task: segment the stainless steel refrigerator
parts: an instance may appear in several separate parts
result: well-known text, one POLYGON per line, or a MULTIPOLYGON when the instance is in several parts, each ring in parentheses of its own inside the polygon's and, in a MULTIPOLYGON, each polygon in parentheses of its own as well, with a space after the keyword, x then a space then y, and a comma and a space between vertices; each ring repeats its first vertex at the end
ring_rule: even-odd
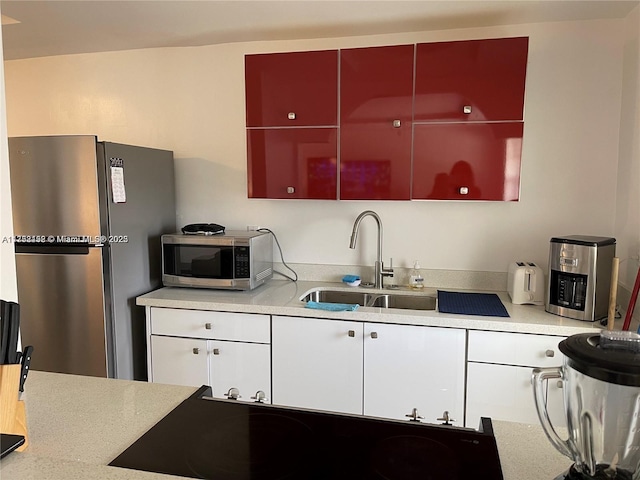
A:
POLYGON ((176 231, 175 193, 173 155, 170 151, 98 141, 94 135, 9 137, 9 153, 17 274, 18 298, 21 310, 21 332, 23 345, 34 345, 31 368, 44 371, 128 379, 146 380, 146 354, 144 308, 135 305, 135 297, 161 286, 161 235, 176 231))

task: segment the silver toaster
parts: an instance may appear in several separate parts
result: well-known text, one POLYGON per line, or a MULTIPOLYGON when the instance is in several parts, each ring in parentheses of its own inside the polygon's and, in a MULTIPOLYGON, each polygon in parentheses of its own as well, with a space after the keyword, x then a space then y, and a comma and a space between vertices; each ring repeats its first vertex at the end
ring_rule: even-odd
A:
POLYGON ((513 262, 509 265, 508 274, 508 292, 513 304, 523 304, 544 305, 545 287, 544 289, 545 282, 543 270, 535 264, 531 262, 513 262))

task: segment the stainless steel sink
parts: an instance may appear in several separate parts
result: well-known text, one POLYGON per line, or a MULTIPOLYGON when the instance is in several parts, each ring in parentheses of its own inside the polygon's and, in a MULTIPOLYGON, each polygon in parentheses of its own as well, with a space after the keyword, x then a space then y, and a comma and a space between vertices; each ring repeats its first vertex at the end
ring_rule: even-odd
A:
POLYGON ((364 292, 329 290, 320 290, 311 292, 302 299, 302 301, 309 301, 335 303, 358 304, 361 306, 365 306, 376 296, 369 293, 364 292))
POLYGON ((385 308, 400 309, 425 310, 436 310, 436 296, 419 295, 385 294, 376 296, 368 306, 385 308))
POLYGON ((361 306, 381 308, 398 309, 427 310, 436 310, 436 296, 421 294, 385 293, 381 293, 354 291, 330 290, 318 290, 309 293, 300 300, 305 301, 311 301, 333 303, 357 304, 361 306))

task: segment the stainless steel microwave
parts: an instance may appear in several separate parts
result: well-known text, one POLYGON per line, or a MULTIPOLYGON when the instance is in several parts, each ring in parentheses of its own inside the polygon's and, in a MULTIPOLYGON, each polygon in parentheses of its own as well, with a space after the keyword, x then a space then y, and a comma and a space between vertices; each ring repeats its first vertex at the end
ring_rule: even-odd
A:
POLYGON ((164 286, 243 290, 251 290, 261 285, 273 276, 273 242, 271 233, 254 231, 227 231, 226 233, 213 235, 196 235, 170 234, 162 236, 163 282, 164 286))

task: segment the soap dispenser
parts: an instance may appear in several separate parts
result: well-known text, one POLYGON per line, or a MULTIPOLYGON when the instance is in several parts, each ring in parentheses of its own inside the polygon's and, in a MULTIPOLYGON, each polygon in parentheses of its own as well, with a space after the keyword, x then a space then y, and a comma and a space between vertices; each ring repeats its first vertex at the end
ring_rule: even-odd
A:
POLYGON ((422 289, 424 286, 424 280, 420 272, 420 266, 417 260, 414 263, 413 268, 410 273, 409 286, 414 289, 422 289))

